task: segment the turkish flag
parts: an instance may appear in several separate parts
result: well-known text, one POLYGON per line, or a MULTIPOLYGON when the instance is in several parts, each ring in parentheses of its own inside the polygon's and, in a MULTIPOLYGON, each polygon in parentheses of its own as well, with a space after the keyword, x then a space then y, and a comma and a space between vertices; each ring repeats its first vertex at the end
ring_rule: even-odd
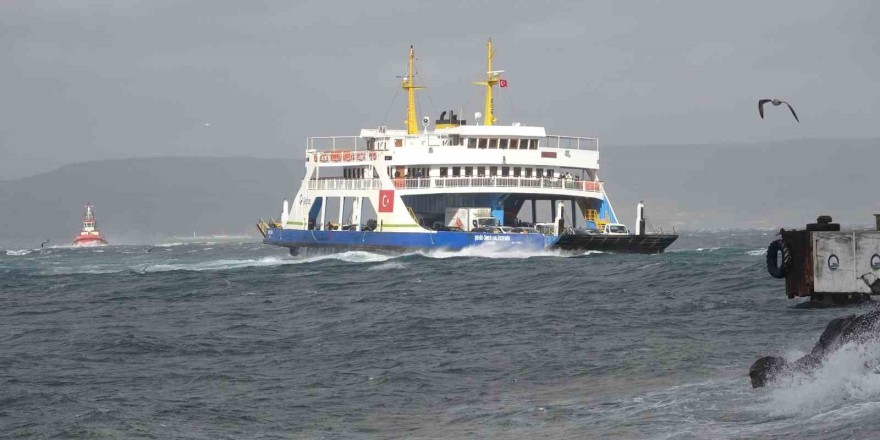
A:
POLYGON ((508 84, 507 80, 503 79, 502 79, 499 81, 500 87, 504 88, 508 86, 508 84))
POLYGON ((393 212, 394 202, 394 190, 379 190, 379 201, 378 212, 393 212))

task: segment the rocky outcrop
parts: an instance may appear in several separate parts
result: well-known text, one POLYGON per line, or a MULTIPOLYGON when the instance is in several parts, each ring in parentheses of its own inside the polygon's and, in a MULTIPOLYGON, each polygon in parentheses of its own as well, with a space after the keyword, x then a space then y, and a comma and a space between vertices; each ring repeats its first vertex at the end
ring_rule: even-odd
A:
POLYGON ((852 315, 835 319, 829 323, 810 353, 790 363, 782 357, 774 356, 765 356, 753 363, 749 370, 750 382, 754 388, 763 387, 781 374, 789 372, 809 372, 817 368, 825 357, 845 344, 851 342, 863 342, 877 335, 880 318, 880 307, 861 315, 852 315))

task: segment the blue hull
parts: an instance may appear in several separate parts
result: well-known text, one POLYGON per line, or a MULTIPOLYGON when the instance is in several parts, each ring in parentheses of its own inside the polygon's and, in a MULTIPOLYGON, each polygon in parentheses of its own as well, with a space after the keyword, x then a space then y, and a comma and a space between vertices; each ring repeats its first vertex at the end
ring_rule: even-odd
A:
POLYGON ((529 250, 541 250, 552 246, 559 237, 548 237, 538 234, 491 234, 460 232, 448 232, 444 231, 433 233, 342 231, 318 231, 271 228, 266 231, 264 243, 291 248, 292 253, 301 248, 333 248, 355 250, 382 251, 410 251, 442 249, 447 250, 459 250, 474 246, 491 246, 506 249, 529 250))

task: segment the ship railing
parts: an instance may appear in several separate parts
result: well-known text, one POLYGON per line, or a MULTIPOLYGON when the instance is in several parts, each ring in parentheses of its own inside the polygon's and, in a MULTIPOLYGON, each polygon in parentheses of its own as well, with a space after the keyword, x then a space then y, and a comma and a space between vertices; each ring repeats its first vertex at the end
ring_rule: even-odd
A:
POLYGON ((489 187, 498 188, 512 188, 561 189, 588 192, 602 192, 603 182, 559 178, 493 177, 447 177, 445 178, 417 178, 413 179, 399 178, 393 179, 395 188, 400 189, 462 188, 474 187, 481 188, 489 187))
POLYGON ((570 149, 594 151, 598 151, 598 139, 594 138, 577 137, 569 136, 548 135, 545 140, 543 147, 548 148, 570 149))
POLYGON ((332 178, 328 179, 308 180, 308 190, 375 190, 382 189, 382 185, 380 179, 341 179, 332 178))
MULTIPOLYGON (((560 178, 492 177, 449 177, 445 178, 396 178, 392 179, 395 189, 432 189, 455 188, 523 188, 546 189, 558 189, 588 192, 602 192, 604 182, 560 178)), ((377 190, 382 189, 381 179, 353 179, 325 178, 308 181, 308 190, 377 190)))

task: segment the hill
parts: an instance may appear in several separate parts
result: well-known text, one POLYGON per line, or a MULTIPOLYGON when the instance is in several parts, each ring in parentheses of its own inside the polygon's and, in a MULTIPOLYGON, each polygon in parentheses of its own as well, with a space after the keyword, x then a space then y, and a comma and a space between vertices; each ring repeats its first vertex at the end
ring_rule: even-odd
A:
POLYGON ((279 217, 282 198, 296 191, 304 170, 302 161, 243 158, 150 158, 89 162, 66 166, 51 172, 0 183, 0 225, 0 242, 30 243, 50 236, 55 243, 68 243, 80 228, 83 205, 90 201, 96 206, 98 226, 112 243, 144 242, 175 236, 220 234, 256 234, 254 226, 257 217, 272 215, 279 217))

